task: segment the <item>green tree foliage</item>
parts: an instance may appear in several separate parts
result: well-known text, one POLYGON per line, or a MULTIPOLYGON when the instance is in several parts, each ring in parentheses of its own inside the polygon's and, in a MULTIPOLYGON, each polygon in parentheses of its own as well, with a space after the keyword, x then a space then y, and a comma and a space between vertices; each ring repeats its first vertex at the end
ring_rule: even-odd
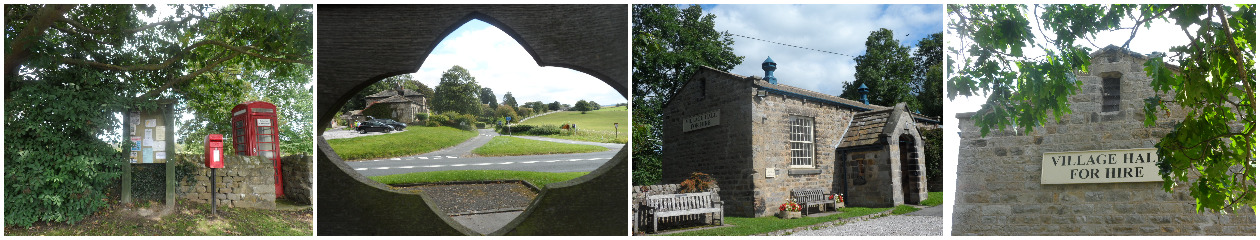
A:
POLYGON ((580 111, 584 114, 585 112, 590 111, 592 110, 588 104, 588 102, 584 100, 579 100, 579 101, 575 103, 573 108, 569 109, 572 111, 580 111))
POLYGON ((548 107, 549 106, 541 101, 534 101, 532 102, 527 102, 522 105, 523 107, 527 107, 536 112, 530 115, 536 114, 539 114, 543 112, 547 111, 548 107))
POLYGON ((598 110, 602 107, 599 104, 593 101, 588 101, 587 104, 591 111, 598 110))
POLYGON ((560 102, 556 101, 555 101, 552 103, 548 104, 548 109, 552 111, 560 110, 561 108, 562 107, 560 102))
MULTIPOLYGON (((200 141, 206 132, 225 132, 229 110, 242 99, 271 101, 292 111, 310 113, 310 67, 312 60, 312 5, 233 5, 217 8, 207 5, 170 5, 173 13, 148 23, 143 17, 154 17, 159 6, 145 5, 9 5, 5 7, 5 210, 5 225, 29 226, 38 221, 75 223, 108 204, 107 187, 115 184, 126 155, 118 150, 130 148, 118 134, 122 126, 114 114, 130 110, 156 110, 158 98, 174 102, 178 112, 192 114, 194 119, 181 124, 190 134, 181 133, 179 142, 200 141)), ((310 119, 290 118, 287 130, 306 134, 282 135, 282 141, 306 145, 304 152, 309 152, 311 142, 310 119)))
POLYGON ((482 104, 488 104, 490 109, 497 109, 499 105, 497 98, 492 89, 486 87, 482 87, 479 92, 479 99, 482 104))
POLYGON ((936 33, 922 39, 917 43, 917 48, 913 58, 915 68, 913 81, 914 94, 921 106, 919 110, 921 114, 937 119, 941 119, 943 112, 943 98, 942 94, 943 80, 943 64, 942 33, 936 33))
MULTIPOLYGON (((948 29, 962 38, 961 48, 950 48, 951 75, 947 88, 949 98, 988 94, 987 105, 973 117, 984 135, 992 129, 1008 129, 1014 125, 1029 131, 1048 122, 1047 111, 1057 120, 1071 112, 1066 98, 1079 92, 1082 84, 1074 78, 1074 71, 1088 71, 1091 37, 1100 32, 1123 30, 1134 36, 1154 21, 1171 22, 1181 27, 1190 44, 1170 47, 1167 53, 1154 53, 1144 65, 1154 91, 1167 93, 1168 99, 1153 97, 1146 100, 1145 123, 1153 127, 1159 120, 1175 122, 1175 128, 1157 143, 1160 170, 1166 190, 1171 192, 1177 184, 1187 184, 1199 211, 1226 211, 1248 206, 1255 208, 1255 37, 1255 5, 949 5, 951 18, 948 29), (1187 110, 1184 116, 1174 116, 1168 107, 1179 107, 1187 110), (1037 49, 1035 53, 1024 53, 1025 47, 1037 49), (1177 64, 1169 70, 1166 63, 1177 64), (1192 173, 1203 174, 1194 178, 1192 173)), ((1132 37, 1120 47, 1127 49, 1132 37)))
POLYGON ((463 67, 456 65, 444 72, 443 73, 439 84, 435 90, 435 96, 431 101, 433 106, 433 110, 437 112, 446 112, 450 111, 460 114, 481 115, 481 105, 478 98, 480 87, 473 76, 463 67))
POLYGON ((866 53, 855 58, 857 64, 854 82, 845 82, 840 97, 854 100, 862 98, 858 88, 864 84, 870 89, 867 98, 870 104, 885 106, 893 106, 899 103, 905 102, 911 111, 919 111, 923 108, 913 93, 916 89, 914 75, 915 63, 910 53, 910 47, 901 45, 899 41, 895 39, 892 30, 880 28, 880 30, 872 31, 866 42, 866 53))
POLYGON ((505 105, 500 105, 495 111, 495 118, 493 122, 501 121, 505 119, 505 117, 510 117, 512 118, 511 122, 519 122, 521 119, 520 115, 511 106, 505 105))
POLYGON ((641 180, 660 180, 660 169, 648 166, 660 166, 660 154, 661 114, 663 106, 684 85, 701 65, 720 70, 728 71, 743 61, 743 57, 735 55, 731 46, 734 42, 727 32, 718 32, 715 28, 714 14, 704 14, 699 5, 693 5, 681 10, 677 5, 634 5, 632 12, 632 52, 634 87, 633 92, 635 108, 632 120, 637 124, 644 124, 641 130, 648 131, 641 134, 636 126, 633 150, 634 185, 652 184, 656 182, 642 182, 641 180), (655 176, 637 176, 640 174, 650 174, 655 176))
POLYGON ((942 191, 943 185, 943 141, 943 129, 939 128, 928 130, 920 127, 919 131, 924 139, 924 155, 927 181, 929 191, 937 192, 942 191))
POLYGON ((503 97, 503 101, 502 103, 503 105, 507 105, 513 108, 513 109, 517 109, 519 107, 517 101, 514 97, 511 92, 506 92, 503 97))

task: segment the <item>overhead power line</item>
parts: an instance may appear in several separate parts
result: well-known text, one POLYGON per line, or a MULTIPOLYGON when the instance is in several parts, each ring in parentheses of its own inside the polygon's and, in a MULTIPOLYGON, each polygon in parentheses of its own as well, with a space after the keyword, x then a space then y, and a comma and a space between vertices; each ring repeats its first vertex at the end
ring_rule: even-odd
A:
POLYGON ((727 33, 734 36, 750 39, 754 40, 781 45, 789 47, 793 47, 807 50, 838 55, 847 56, 847 57, 856 58, 856 56, 840 53, 830 51, 822 50, 806 47, 783 43, 762 39, 757 38, 748 36, 740 35, 741 34, 727 33))

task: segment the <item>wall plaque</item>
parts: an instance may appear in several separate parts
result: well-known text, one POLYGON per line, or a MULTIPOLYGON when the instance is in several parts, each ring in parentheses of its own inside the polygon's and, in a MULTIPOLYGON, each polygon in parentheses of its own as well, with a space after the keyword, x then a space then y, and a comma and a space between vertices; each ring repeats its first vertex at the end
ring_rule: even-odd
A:
POLYGON ((1162 181, 1157 165, 1157 156, 1155 148, 1142 148, 1140 149, 1126 149, 1044 153, 1042 159, 1042 184, 1069 184, 1092 183, 1136 182, 1147 182, 1162 181))
POLYGON ((719 125, 720 110, 714 110, 709 112, 708 112, 697 115, 684 119, 683 130, 687 132, 719 125))

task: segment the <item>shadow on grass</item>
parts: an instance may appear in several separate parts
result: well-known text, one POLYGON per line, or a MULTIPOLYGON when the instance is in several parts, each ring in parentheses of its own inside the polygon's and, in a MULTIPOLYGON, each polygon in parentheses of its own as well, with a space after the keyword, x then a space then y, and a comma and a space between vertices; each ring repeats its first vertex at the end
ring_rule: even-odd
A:
POLYGON ((725 224, 733 226, 667 234, 664 236, 745 236, 772 232, 780 230, 813 225, 826 222, 834 221, 838 219, 855 217, 873 214, 888 210, 891 208, 865 208, 855 207, 853 208, 840 208, 841 213, 819 217, 803 217, 799 219, 781 219, 772 216, 755 218, 729 217, 724 220, 725 224))
MULTIPOLYGON (((219 207, 217 217, 211 216, 210 205, 203 203, 194 203, 181 201, 173 212, 159 219, 142 217, 118 204, 102 209, 80 222, 73 224, 40 222, 29 228, 5 226, 5 235, 10 236, 309 236, 313 235, 312 226, 312 210, 308 208, 294 211, 219 207)), ((160 207, 160 203, 150 205, 160 207)))

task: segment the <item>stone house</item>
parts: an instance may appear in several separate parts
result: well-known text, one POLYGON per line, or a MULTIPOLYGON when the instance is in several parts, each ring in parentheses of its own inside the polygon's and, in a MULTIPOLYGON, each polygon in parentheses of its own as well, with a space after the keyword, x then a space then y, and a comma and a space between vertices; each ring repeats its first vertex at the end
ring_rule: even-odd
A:
POLYGON ((798 189, 823 189, 830 193, 845 194, 848 206, 887 207, 920 201, 927 197, 923 153, 923 142, 917 127, 939 125, 939 121, 910 113, 903 103, 890 107, 864 103, 778 83, 772 74, 778 65, 768 58, 763 64, 766 78, 747 77, 703 67, 664 106, 662 165, 663 183, 678 183, 695 171, 711 175, 722 189, 719 193, 724 202, 726 215, 756 217, 772 215, 778 211, 777 207, 790 197, 790 191, 798 189))
MULTIPOLYGON (((1150 151, 1176 124, 1176 119, 1162 118, 1153 127, 1144 126, 1144 99, 1159 95, 1167 99, 1167 93, 1155 92, 1150 85, 1152 80, 1144 70, 1147 56, 1114 46, 1108 46, 1091 54, 1090 71, 1076 74, 1077 80, 1082 82, 1081 90, 1068 98, 1071 113, 1026 133, 1020 129, 996 129, 983 136, 974 124, 975 112, 957 114, 960 133, 957 178, 953 216, 952 235, 1255 235, 1255 213, 1249 206, 1233 213, 1195 212, 1195 203, 1186 184, 1176 187, 1172 193, 1166 192, 1154 161, 1143 162, 1146 175, 1116 176, 1109 170, 1127 166, 1112 163, 1103 163, 1069 167, 1082 169, 1101 168, 1105 170, 1089 179, 1073 179, 1069 173, 1066 178, 1054 169, 1063 168, 1053 164, 1054 156, 1066 153, 1087 152, 1094 155, 1120 151, 1150 151)), ((1183 116, 1187 110, 1172 106, 1170 117, 1183 116)))
POLYGON ((427 98, 421 93, 407 89, 398 88, 396 89, 385 90, 365 97, 365 110, 375 107, 388 107, 390 114, 390 118, 403 123, 410 123, 418 121, 415 114, 420 113, 429 113, 429 109, 427 109, 426 104, 427 98), (374 106, 379 104, 383 106, 374 106))

